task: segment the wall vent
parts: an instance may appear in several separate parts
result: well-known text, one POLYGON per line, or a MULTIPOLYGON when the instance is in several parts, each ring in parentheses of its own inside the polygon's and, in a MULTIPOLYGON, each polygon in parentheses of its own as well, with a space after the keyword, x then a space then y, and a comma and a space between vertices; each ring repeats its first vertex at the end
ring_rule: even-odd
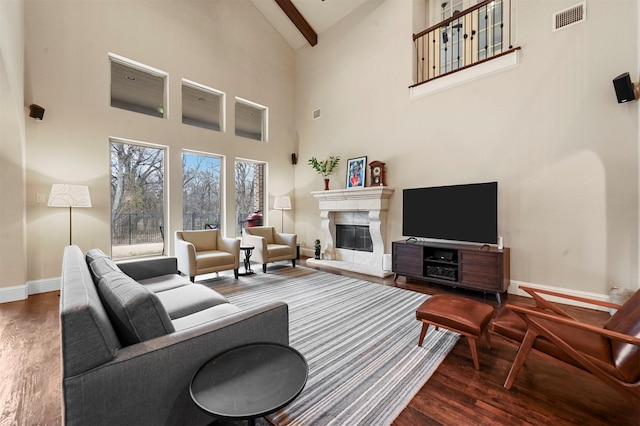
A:
POLYGON ((313 110, 313 120, 319 119, 321 116, 321 111, 318 107, 318 109, 313 110))
POLYGON ((586 2, 581 3, 567 9, 558 12, 553 15, 553 21, 552 23, 554 32, 568 27, 584 21, 586 20, 586 2))

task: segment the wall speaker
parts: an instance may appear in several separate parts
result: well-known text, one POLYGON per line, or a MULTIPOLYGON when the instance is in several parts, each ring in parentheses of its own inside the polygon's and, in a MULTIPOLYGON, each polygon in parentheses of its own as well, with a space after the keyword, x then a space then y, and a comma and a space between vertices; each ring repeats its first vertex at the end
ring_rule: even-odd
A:
POLYGON ((38 120, 42 120, 45 110, 44 108, 40 106, 35 104, 31 104, 30 107, 30 112, 29 116, 38 120))
POLYGON ((618 103, 623 103, 635 100, 634 87, 630 77, 629 72, 622 74, 614 79, 613 83, 617 98, 618 103))
POLYGON ((291 163, 294 165, 296 165, 298 161, 297 156, 295 153, 292 153, 291 156, 291 163))

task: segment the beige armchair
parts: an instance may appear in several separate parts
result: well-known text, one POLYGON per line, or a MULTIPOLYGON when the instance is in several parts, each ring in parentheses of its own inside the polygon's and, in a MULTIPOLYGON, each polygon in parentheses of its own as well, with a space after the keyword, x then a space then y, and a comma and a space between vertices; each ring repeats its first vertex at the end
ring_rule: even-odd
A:
POLYGON ((238 278, 240 241, 237 239, 223 237, 220 233, 220 230, 175 231, 175 254, 177 258, 179 271, 184 274, 189 276, 192 283, 196 275, 199 275, 233 269, 236 280, 238 278))
POLYGON ((267 263, 285 260, 291 260, 294 268, 297 255, 297 235, 281 233, 277 232, 274 227, 266 226, 245 228, 243 232, 243 245, 252 246, 254 247, 253 253, 251 259, 261 263, 263 268, 263 272, 266 273, 266 267, 267 263))

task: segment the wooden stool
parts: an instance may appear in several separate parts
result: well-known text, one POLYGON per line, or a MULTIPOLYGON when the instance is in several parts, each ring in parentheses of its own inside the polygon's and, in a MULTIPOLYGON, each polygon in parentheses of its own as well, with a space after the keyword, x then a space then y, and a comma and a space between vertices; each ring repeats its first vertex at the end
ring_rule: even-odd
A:
POLYGON ((480 370, 476 344, 476 340, 484 333, 490 349, 491 343, 487 327, 494 311, 493 307, 487 304, 455 295, 443 294, 438 294, 431 297, 416 309, 416 318, 423 323, 418 346, 422 346, 423 341, 428 329, 429 325, 433 324, 436 328, 442 327, 466 336, 469 345, 476 370, 480 370))

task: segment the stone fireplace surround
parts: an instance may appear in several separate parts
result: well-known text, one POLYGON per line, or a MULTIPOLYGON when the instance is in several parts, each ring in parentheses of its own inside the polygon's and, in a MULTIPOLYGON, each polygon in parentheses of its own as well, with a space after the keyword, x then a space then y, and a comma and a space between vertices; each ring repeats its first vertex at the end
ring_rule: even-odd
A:
POLYGON ((316 191, 310 193, 318 200, 321 220, 321 234, 319 238, 321 242, 321 260, 307 259, 307 264, 324 266, 381 277, 386 277, 392 275, 392 271, 384 271, 382 267, 385 244, 389 199, 394 192, 393 188, 381 186, 360 188, 316 191), (373 247, 373 252, 339 249, 335 247, 336 224, 355 225, 368 225, 373 247))

